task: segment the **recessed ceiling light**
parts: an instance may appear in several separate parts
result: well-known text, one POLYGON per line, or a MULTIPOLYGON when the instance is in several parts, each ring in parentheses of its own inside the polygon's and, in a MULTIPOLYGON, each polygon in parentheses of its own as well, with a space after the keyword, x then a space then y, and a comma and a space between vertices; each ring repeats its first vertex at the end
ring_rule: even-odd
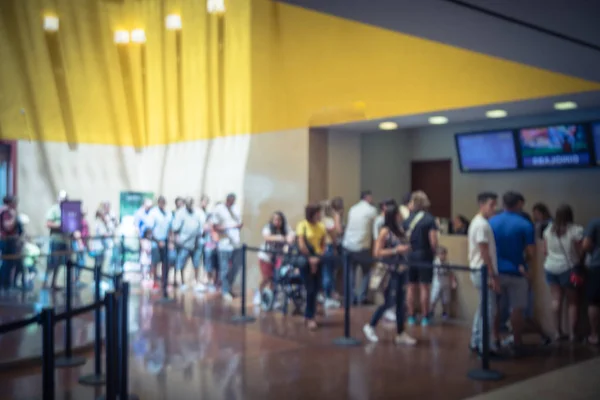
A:
POLYGON ((503 118, 507 116, 507 112, 504 110, 496 109, 498 110, 490 110, 486 112, 486 117, 491 118, 503 118))
POLYGON ((554 104, 554 108, 557 110, 562 110, 560 111, 567 110, 577 109, 577 105, 575 102, 571 101, 567 101, 563 102, 558 102, 554 104))
POLYGON ((440 125, 448 123, 448 118, 447 118, 443 116, 434 116, 429 118, 429 123, 432 124, 436 125, 440 125))
POLYGON ((379 124, 379 129, 382 130, 394 130, 398 128, 398 124, 392 121, 387 121, 379 124))
POLYGON ((50 16, 50 15, 44 17, 43 26, 45 31, 50 32, 57 32, 59 28, 59 18, 55 16, 50 16))

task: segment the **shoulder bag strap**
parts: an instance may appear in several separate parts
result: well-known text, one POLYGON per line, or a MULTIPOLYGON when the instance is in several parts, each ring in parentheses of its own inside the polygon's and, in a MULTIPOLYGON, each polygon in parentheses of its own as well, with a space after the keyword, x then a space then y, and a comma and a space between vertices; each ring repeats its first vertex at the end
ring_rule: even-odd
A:
POLYGON ((413 231, 416 226, 421 220, 424 216, 424 212, 420 210, 415 216, 409 225, 409 228, 406 233, 406 237, 410 240, 413 231))

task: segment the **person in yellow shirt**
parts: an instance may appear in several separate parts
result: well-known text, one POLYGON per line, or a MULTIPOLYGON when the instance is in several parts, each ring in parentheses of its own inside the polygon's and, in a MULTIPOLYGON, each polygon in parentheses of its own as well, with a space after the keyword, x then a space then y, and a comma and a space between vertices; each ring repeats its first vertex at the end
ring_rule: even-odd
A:
POLYGON ((305 219, 298 223, 296 230, 299 250, 307 260, 307 266, 301 270, 306 287, 306 303, 305 316, 307 327, 312 330, 316 329, 317 325, 314 319, 316 311, 317 297, 321 280, 321 257, 325 250, 325 242, 327 234, 327 230, 321 220, 321 207, 318 205, 306 205, 305 212, 305 219))

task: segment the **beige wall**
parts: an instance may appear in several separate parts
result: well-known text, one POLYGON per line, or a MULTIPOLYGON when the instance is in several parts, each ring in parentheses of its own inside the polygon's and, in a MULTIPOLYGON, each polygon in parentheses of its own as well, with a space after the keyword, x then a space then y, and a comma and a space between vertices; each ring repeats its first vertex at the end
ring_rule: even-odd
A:
POLYGON ((331 199, 336 196, 341 196, 344 200, 347 208, 359 200, 361 188, 361 134, 357 132, 350 132, 331 130, 328 133, 328 141, 327 145, 328 157, 328 193, 327 197, 331 199))
MULTIPOLYGON (((149 147, 137 152, 131 147, 80 144, 76 150, 69 150, 66 143, 22 141, 18 143, 18 192, 20 200, 20 211, 30 216, 31 222, 27 229, 32 235, 45 234, 45 214, 54 201, 59 190, 66 189, 73 199, 81 199, 92 215, 100 201, 109 200, 118 213, 120 191, 149 191, 167 196, 170 208, 176 196, 192 196, 198 199, 203 192, 210 196, 213 203, 231 192, 237 193, 244 221, 243 238, 249 245, 257 246, 261 244, 260 230, 275 209, 283 211, 293 226, 301 219, 308 196, 308 129, 299 129, 282 132, 233 136, 206 141, 197 141, 149 147)), ((258 278, 257 268, 249 268, 250 288, 258 278)), ((255 265, 255 257, 249 256, 250 265, 255 265)), ((90 214, 88 221, 93 221, 90 214)))
POLYGON ((411 135, 404 132, 379 132, 370 134, 363 134, 361 141, 361 167, 360 182, 362 188, 372 190, 376 200, 382 200, 390 197, 399 200, 410 190, 411 135))
POLYGON ((454 133, 524 126, 539 124, 583 121, 595 119, 600 119, 600 111, 582 111, 575 113, 559 113, 549 116, 514 119, 509 122, 495 121, 432 127, 387 133, 363 133, 361 174, 363 187, 370 185, 378 196, 391 195, 398 198, 410 188, 410 162, 418 160, 439 159, 451 159, 453 164, 452 179, 452 202, 453 214, 462 214, 471 217, 475 210, 475 199, 477 194, 484 190, 491 190, 500 194, 510 189, 521 191, 526 196, 528 209, 537 201, 545 202, 553 211, 561 202, 568 202, 573 206, 576 220, 582 223, 600 215, 596 201, 600 196, 600 186, 593 182, 600 182, 600 169, 587 169, 497 173, 476 173, 464 174, 460 172, 456 153, 454 133))

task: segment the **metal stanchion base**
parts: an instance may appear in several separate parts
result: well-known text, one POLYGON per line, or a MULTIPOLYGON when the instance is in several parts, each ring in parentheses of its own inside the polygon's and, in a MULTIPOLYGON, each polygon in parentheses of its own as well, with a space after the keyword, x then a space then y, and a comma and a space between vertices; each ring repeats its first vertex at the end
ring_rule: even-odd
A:
POLYGON ((255 317, 244 315, 240 315, 232 317, 231 322, 238 324, 250 323, 255 321, 256 319, 255 317))
POLYGON ((163 297, 155 302, 158 304, 168 304, 172 303, 176 301, 174 298, 167 297, 163 297))
POLYGON ((505 377, 501 372, 493 370, 479 369, 475 369, 468 372, 468 377, 473 380, 484 381, 497 381, 501 380, 505 377))
POLYGON ((78 382, 83 385, 88 386, 100 386, 105 384, 106 380, 106 376, 102 374, 98 375, 94 374, 90 374, 90 375, 83 376, 79 378, 78 382))
POLYGON ((361 345, 361 341, 357 339, 351 337, 347 337, 343 336, 344 337, 340 337, 333 340, 333 344, 337 346, 344 347, 348 347, 357 346, 361 345))
POLYGON ((74 356, 70 357, 62 357, 56 358, 55 363, 55 367, 58 368, 67 368, 76 367, 84 365, 87 361, 84 357, 81 357, 74 356))
MULTIPOLYGON (((139 396, 138 396, 134 394, 129 394, 126 400, 139 400, 139 396)), ((98 397, 97 396, 96 400, 105 400, 105 395, 102 395, 98 397)), ((122 400, 120 396, 118 395, 117 394, 117 399, 122 400)))

